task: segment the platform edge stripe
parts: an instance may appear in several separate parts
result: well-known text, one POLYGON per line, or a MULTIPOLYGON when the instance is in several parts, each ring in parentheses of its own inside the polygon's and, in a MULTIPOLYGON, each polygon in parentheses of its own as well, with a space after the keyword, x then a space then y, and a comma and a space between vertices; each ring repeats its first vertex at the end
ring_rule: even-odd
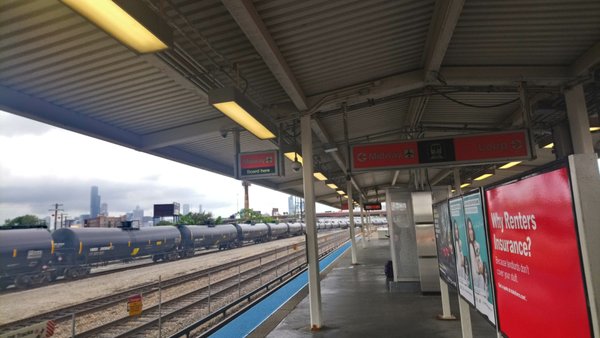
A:
MULTIPOLYGON (((300 274, 267 297, 238 316, 208 337, 215 338, 223 337, 228 338, 235 336, 238 337, 246 337, 297 294, 308 284, 307 271, 305 271, 300 274)), ((319 261, 319 271, 322 272, 346 252, 350 247, 351 242, 346 243, 319 261)))

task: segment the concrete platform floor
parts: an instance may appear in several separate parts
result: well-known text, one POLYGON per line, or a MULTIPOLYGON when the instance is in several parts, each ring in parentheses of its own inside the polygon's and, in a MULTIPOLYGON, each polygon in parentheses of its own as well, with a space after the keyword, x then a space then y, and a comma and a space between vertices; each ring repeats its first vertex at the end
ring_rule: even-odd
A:
MULTIPOLYGON (((357 241, 357 256, 359 265, 352 266, 350 250, 335 263, 333 268, 321 282, 323 318, 324 327, 319 331, 314 332, 310 330, 309 304, 306 289, 285 306, 268 321, 252 333, 251 337, 293 338, 300 337, 439 337, 461 337, 460 320, 452 321, 442 321, 435 318, 441 311, 441 299, 439 294, 427 295, 412 291, 389 290, 384 270, 384 264, 390 258, 388 239, 372 239, 364 243, 357 241)), ((474 337, 496 338, 495 329, 480 315, 475 310, 471 310, 474 337)), ((459 318, 457 293, 451 291, 450 296, 451 300, 452 314, 459 318)))

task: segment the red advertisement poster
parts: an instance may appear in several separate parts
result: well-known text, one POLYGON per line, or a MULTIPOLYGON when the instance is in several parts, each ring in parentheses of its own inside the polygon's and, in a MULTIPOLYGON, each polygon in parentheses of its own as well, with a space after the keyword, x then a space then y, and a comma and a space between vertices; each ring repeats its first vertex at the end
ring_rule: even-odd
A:
POLYGON ((496 296, 499 326, 502 333, 511 338, 530 337, 560 338, 569 337, 591 337, 591 331, 585 291, 569 181, 567 168, 562 168, 528 177, 518 181, 486 190, 487 213, 496 296))

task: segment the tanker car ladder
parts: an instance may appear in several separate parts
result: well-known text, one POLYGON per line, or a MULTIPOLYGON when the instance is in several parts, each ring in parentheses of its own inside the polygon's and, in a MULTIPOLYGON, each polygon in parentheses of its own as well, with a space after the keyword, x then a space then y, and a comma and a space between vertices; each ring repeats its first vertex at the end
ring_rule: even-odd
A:
MULTIPOLYGON (((257 328, 303 289, 308 285, 308 273, 307 268, 304 268, 301 273, 279 285, 230 317, 225 319, 218 324, 202 334, 201 337, 244 337, 248 335, 257 328)), ((227 310, 247 299, 250 295, 247 296, 212 314, 213 315, 193 324, 171 336, 171 338, 178 337, 190 337, 190 333, 218 315, 225 315, 227 310)), ((350 242, 347 242, 320 259, 319 266, 319 271, 322 272, 328 268, 350 248, 350 242)), ((273 281, 263 287, 268 288, 273 281)), ((256 293, 261 290, 255 290, 256 293)))

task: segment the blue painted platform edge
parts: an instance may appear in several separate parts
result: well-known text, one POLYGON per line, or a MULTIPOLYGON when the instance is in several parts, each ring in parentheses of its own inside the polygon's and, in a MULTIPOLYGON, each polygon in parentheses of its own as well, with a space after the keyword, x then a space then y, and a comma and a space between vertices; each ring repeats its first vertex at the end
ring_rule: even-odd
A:
MULTIPOLYGON (((308 284, 308 273, 306 270, 295 277, 289 280, 262 300, 247 308, 244 312, 233 319, 211 335, 209 337, 223 337, 227 338, 234 337, 246 337, 285 304, 308 284)), ((319 263, 319 271, 322 272, 350 248, 352 243, 348 242, 321 259, 319 263)))

